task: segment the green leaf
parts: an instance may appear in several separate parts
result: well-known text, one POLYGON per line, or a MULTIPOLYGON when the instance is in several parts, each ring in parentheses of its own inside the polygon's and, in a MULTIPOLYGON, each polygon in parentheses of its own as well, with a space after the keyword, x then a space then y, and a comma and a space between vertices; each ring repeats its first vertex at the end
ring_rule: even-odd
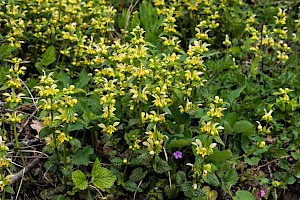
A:
POLYGON ((245 86, 243 86, 237 89, 230 92, 226 95, 227 99, 227 100, 230 104, 232 106, 233 104, 240 95, 242 91, 246 88, 246 84, 245 86))
POLYGON ((294 171, 295 178, 296 176, 299 180, 300 176, 300 160, 298 160, 295 165, 294 168, 295 173, 294 171))
POLYGON ((88 199, 86 200, 94 200, 94 199, 91 194, 89 190, 88 193, 88 199))
POLYGON ((68 131, 72 132, 73 131, 79 130, 83 130, 84 127, 83 124, 76 122, 78 123, 72 124, 71 123, 68 127, 68 131))
POLYGON ((300 154, 296 152, 291 152, 291 156, 296 160, 299 160, 300 158, 300 154))
POLYGON ((249 136, 253 135, 255 130, 255 126, 250 122, 246 120, 243 120, 236 122, 233 127, 235 131, 235 132, 239 133, 243 133, 247 136, 249 136))
POLYGON ((232 155, 231 151, 229 150, 216 151, 218 150, 214 151, 214 153, 207 158, 210 161, 216 163, 220 163, 224 162, 229 159, 232 155))
POLYGON ((153 167, 155 172, 160 174, 163 173, 168 172, 166 171, 171 170, 171 168, 166 161, 162 160, 159 156, 156 156, 155 159, 155 164, 154 162, 153 167))
POLYGON ((195 197, 200 197, 204 195, 204 193, 200 188, 194 189, 193 190, 193 185, 191 181, 185 181, 185 182, 180 184, 181 188, 181 189, 184 193, 185 196, 190 198, 195 197))
POLYGON ((16 48, 17 47, 10 46, 3 44, 2 44, 0 48, 0 60, 3 60, 11 55, 11 54, 16 48))
POLYGON ((80 170, 75 170, 77 171, 74 171, 72 175, 72 179, 76 187, 80 189, 81 190, 85 190, 87 188, 88 184, 88 182, 87 182, 85 174, 80 170))
POLYGON ((245 162, 251 166, 253 166, 258 165, 258 164, 260 160, 260 158, 258 157, 254 157, 250 158, 245 158, 245 162))
POLYGON ((8 185, 7 184, 4 188, 5 192, 12 194, 15 194, 13 187, 12 187, 8 185))
POLYGON ((139 192, 143 192, 144 191, 140 188, 138 186, 134 181, 128 180, 130 181, 126 181, 124 186, 124 190, 125 189, 128 191, 133 192, 137 192, 135 191, 139 192))
POLYGON ((179 192, 179 189, 175 186, 177 185, 172 184, 171 187, 171 189, 169 185, 167 185, 165 186, 164 191, 165 195, 169 198, 167 199, 174 199, 178 196, 179 192))
POLYGON ((222 180, 226 183, 230 185, 231 186, 235 185, 239 179, 238 174, 236 170, 236 169, 233 168, 231 169, 227 171, 226 171, 225 175, 222 180))
POLYGON ((36 68, 39 73, 42 74, 44 69, 44 67, 42 63, 40 62, 36 62, 35 65, 36 68))
POLYGON ((97 158, 94 164, 92 171, 92 182, 95 186, 103 191, 107 188, 111 188, 114 183, 116 179, 116 177, 111 171, 107 169, 102 167, 98 158, 97 158))
POLYGON ((94 152, 93 148, 91 146, 87 146, 82 149, 78 150, 78 152, 74 155, 72 156, 73 160, 73 163, 78 166, 83 165, 87 166, 89 163, 89 155, 93 154, 94 152))
POLYGON ((187 180, 186 177, 186 176, 185 172, 181 171, 178 171, 176 174, 176 181, 178 185, 182 184, 183 183, 187 180))
POLYGON ((129 180, 136 182, 141 180, 146 176, 146 172, 144 172, 143 168, 139 167, 137 168, 135 168, 132 172, 129 178, 129 180))
POLYGON ((220 144, 224 147, 225 147, 225 145, 221 138, 219 137, 221 136, 216 135, 218 136, 215 136, 213 137, 216 142, 220 144))
POLYGON ((78 88, 82 88, 86 86, 86 84, 87 86, 90 80, 88 74, 85 69, 82 69, 82 70, 79 75, 79 77, 76 82, 75 87, 78 88))
POLYGON ((215 174, 216 173, 208 173, 207 175, 203 177, 203 180, 210 185, 215 186, 219 186, 220 184, 220 182, 218 178, 215 174))
MULTIPOLYGON (((6 68, 2 66, 0 69, 0 80, 5 80, 6 78, 6 76, 8 72, 6 68)), ((1 85, 4 83, 2 82, 0 85, 1 85)))
POLYGON ((234 198, 234 200, 255 200, 255 197, 248 191, 244 190, 241 190, 237 191, 235 195, 236 195, 234 198))
POLYGON ((56 58, 55 52, 55 48, 52 44, 51 46, 49 46, 43 54, 42 57, 41 63, 45 66, 46 66, 46 67, 54 62, 55 62, 56 58))
POLYGON ((168 144, 168 146, 167 144, 168 148, 172 148, 181 149, 183 147, 187 146, 191 144, 191 139, 173 139, 175 140, 171 140, 168 144))

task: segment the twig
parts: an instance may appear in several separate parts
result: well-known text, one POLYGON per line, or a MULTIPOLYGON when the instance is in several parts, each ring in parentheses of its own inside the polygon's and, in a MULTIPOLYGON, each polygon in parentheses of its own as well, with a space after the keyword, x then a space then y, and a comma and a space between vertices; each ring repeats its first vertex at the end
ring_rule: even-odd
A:
MULTIPOLYGON (((34 153, 42 154, 42 155, 46 156, 46 158, 50 157, 46 154, 42 152, 33 150, 21 150, 21 152, 34 153)), ((14 152, 9 151, 8 154, 13 154, 14 152)))
POLYGON ((290 155, 286 155, 286 156, 281 157, 268 162, 253 169, 254 171, 258 170, 263 167, 268 166, 268 165, 278 161, 281 159, 286 158, 292 157, 290 155))
POLYGON ((15 175, 10 178, 11 183, 14 183, 23 176, 23 174, 27 173, 30 169, 31 169, 37 164, 39 160, 43 155, 41 154, 31 162, 24 168, 18 172, 14 174, 15 175))
POLYGON ((35 101, 33 96, 31 92, 25 83, 24 83, 20 78, 21 82, 27 90, 29 94, 31 97, 31 99, 37 111, 38 109, 38 108, 35 101))
POLYGON ((128 10, 128 13, 126 15, 126 19, 124 29, 126 31, 128 24, 130 16, 134 8, 137 4, 139 1, 139 0, 136 1, 134 5, 133 2, 133 0, 132 0, 128 10))
POLYGON ((25 126, 27 126, 32 117, 36 114, 37 110, 35 110, 28 118, 26 121, 20 129, 18 133, 20 134, 23 130, 25 126))
POLYGON ((15 199, 17 200, 19 195, 19 194, 22 184, 25 172, 25 168, 23 168, 22 172, 22 176, 20 184, 18 188, 17 195, 16 193, 16 198, 15 199))
POLYGON ((139 183, 135 191, 133 200, 135 200, 136 196, 137 190, 140 186, 142 184, 143 178, 139 183))
MULTIPOLYGON (((31 145, 31 144, 39 141, 41 139, 37 138, 35 138, 31 140, 23 141, 19 142, 19 144, 21 144, 25 146, 27 145, 31 145)), ((9 147, 15 146, 15 143, 13 142, 9 142, 11 143, 6 143, 6 146, 9 147)))
POLYGON ((103 196, 100 190, 92 185, 88 185, 93 188, 100 194, 102 199, 106 199, 107 198, 103 196))
MULTIPOLYGON (((269 163, 268 165, 267 165, 270 177, 272 180, 273 177, 270 167, 269 163)), ((277 192, 275 186, 274 189, 274 199, 277 200, 278 199, 277 196, 277 192)))
MULTIPOLYGON (((171 179, 170 170, 168 170, 169 184, 171 190, 172 184, 171 179)), ((168 158, 164 145, 163 148, 164 153, 165 157, 167 163, 168 162, 168 158)))

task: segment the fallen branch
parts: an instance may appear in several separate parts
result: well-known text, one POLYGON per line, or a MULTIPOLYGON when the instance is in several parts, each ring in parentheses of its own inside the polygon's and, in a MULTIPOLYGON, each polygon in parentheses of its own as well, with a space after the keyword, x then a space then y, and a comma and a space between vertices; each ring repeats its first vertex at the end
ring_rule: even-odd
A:
POLYGON ((14 174, 15 175, 10 178, 11 183, 14 183, 22 177, 23 177, 23 175, 33 168, 38 162, 39 160, 43 155, 44 154, 41 154, 38 156, 24 168, 18 172, 14 174))

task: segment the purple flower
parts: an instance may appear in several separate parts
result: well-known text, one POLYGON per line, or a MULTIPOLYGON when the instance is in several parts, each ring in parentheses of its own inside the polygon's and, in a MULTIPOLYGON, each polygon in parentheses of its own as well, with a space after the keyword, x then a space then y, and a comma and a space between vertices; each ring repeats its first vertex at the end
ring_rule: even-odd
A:
POLYGON ((174 159, 178 159, 182 158, 182 152, 178 151, 175 151, 173 154, 173 156, 176 158, 174 159))
POLYGON ((265 192, 262 188, 260 192, 260 197, 264 197, 265 196, 265 192))

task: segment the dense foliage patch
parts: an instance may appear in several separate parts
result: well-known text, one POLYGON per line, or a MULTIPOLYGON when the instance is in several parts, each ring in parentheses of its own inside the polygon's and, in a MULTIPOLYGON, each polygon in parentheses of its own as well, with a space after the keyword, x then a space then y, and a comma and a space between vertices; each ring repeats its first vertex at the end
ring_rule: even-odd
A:
POLYGON ((2 198, 29 199, 152 199, 197 199, 202 200, 231 199, 238 200, 299 198, 300 193, 291 189, 299 187, 300 171, 300 113, 299 51, 300 33, 300 1, 287 1, 259 0, 254 1, 230 0, 155 0, 151 1, 101 0, 10 0, 0 2, 0 60, 1 64, 0 73, 0 186, 2 198))

